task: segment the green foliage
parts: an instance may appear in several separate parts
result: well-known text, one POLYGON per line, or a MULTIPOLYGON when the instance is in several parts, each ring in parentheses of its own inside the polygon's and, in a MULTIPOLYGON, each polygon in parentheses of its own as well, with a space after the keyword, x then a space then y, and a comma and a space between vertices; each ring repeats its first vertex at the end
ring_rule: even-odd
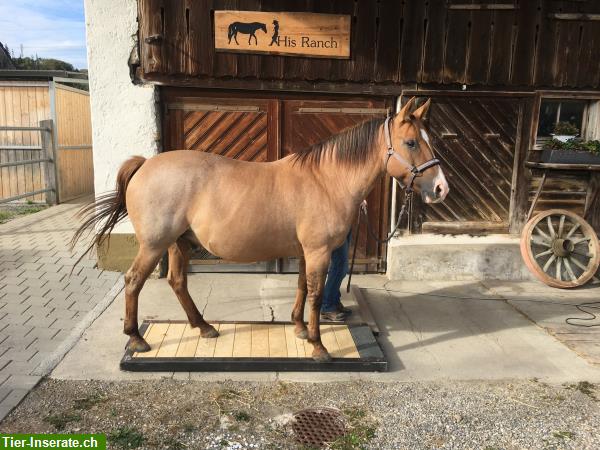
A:
POLYGON ((81 415, 77 413, 66 412, 66 413, 55 414, 47 416, 44 421, 54 426, 56 430, 63 430, 69 422, 75 422, 81 420, 81 415))
POLYGON ((571 439, 574 437, 574 433, 569 431, 558 431, 553 433, 553 436, 556 438, 564 440, 565 439, 571 439))
POLYGON ((557 122, 554 127, 554 134, 561 135, 575 135, 579 134, 579 129, 573 124, 569 122, 557 122))
POLYGON ((52 58, 41 58, 37 57, 25 57, 13 58, 13 62, 17 70, 63 70, 73 72, 78 70, 70 63, 60 60, 52 58))
POLYGON ((122 448, 137 448, 141 446, 144 442, 144 438, 142 433, 133 428, 125 427, 121 427, 109 433, 108 438, 109 442, 122 448))
POLYGON ((103 397, 98 394, 93 394, 86 397, 75 399, 74 404, 74 408, 78 410, 89 410, 95 405, 105 400, 103 397))
POLYGON ((596 155, 600 155, 600 140, 595 140, 585 141, 578 138, 570 139, 566 142, 559 141, 554 139, 546 141, 543 146, 544 149, 562 150, 585 151, 589 152, 596 155))

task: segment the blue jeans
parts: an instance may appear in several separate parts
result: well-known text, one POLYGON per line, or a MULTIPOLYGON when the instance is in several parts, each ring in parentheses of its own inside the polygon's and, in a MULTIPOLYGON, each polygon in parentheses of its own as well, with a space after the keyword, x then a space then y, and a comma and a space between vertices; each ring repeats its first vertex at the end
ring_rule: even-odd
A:
POLYGON ((343 279, 347 275, 349 267, 348 262, 349 249, 351 238, 351 232, 349 232, 345 241, 339 248, 335 249, 332 253, 323 294, 323 298, 321 308, 321 312, 328 312, 335 311, 340 303, 341 296, 340 289, 343 279))

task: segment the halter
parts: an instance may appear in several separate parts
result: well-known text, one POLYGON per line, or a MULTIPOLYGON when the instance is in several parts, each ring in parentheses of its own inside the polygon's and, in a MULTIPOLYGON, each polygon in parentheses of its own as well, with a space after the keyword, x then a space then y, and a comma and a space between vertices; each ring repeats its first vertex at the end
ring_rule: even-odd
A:
MULTIPOLYGON (((440 165, 440 162, 436 157, 418 166, 411 164, 398 153, 393 148, 391 133, 389 124, 392 118, 391 116, 388 116, 384 123, 384 132, 386 140, 387 150, 387 155, 385 165, 386 171, 390 157, 394 156, 399 161, 406 166, 407 166, 412 174, 411 180, 407 186, 402 186, 402 183, 397 179, 401 186, 406 188, 406 193, 412 193, 413 189, 413 185, 416 177, 420 177, 428 169, 440 165)), ((404 121, 410 122, 408 119, 404 121)))

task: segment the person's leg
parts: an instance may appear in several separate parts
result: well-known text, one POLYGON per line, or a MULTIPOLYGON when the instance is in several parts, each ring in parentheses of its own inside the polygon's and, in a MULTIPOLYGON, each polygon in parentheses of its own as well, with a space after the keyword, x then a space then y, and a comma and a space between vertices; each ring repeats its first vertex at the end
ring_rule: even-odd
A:
POLYGON ((336 311, 340 302, 341 297, 340 288, 344 278, 348 272, 348 262, 349 246, 351 238, 351 234, 349 233, 343 245, 332 252, 330 264, 328 270, 327 277, 324 289, 321 310, 323 312, 329 312, 336 311))

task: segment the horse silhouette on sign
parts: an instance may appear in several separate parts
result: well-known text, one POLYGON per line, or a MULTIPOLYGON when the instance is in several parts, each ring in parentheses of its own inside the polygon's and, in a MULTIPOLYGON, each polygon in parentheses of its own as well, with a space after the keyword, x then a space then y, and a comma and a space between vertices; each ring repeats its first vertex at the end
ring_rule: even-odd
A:
POLYGON ((238 46, 240 44, 237 40, 237 33, 248 34, 249 36, 248 43, 250 46, 253 37, 255 41, 255 45, 257 45, 257 38, 255 34, 257 30, 263 30, 266 34, 267 32, 266 24, 257 22, 248 23, 238 22, 234 22, 229 25, 228 30, 228 44, 230 44, 232 37, 238 46))

